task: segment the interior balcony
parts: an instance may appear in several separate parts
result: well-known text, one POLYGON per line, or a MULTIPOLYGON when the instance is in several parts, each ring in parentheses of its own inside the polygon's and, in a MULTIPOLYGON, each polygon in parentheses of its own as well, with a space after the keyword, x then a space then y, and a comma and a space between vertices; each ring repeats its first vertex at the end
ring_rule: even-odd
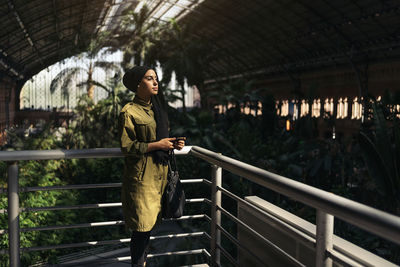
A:
MULTIPOLYGON (((148 266, 160 266, 155 259, 189 257, 194 260, 188 266, 398 266, 334 234, 334 220, 338 219, 396 244, 400 246, 400 217, 395 216, 362 204, 259 168, 200 147, 190 146, 181 151, 175 151, 178 157, 192 157, 210 166, 209 177, 199 177, 191 179, 181 178, 184 187, 190 184, 207 187, 209 193, 199 198, 186 195, 187 206, 198 202, 206 208, 207 212, 195 214, 186 214, 180 218, 163 220, 152 233, 151 241, 153 249, 148 256, 148 266), (255 195, 241 196, 230 190, 232 179, 226 179, 223 186, 223 171, 234 175, 300 203, 315 211, 315 219, 314 224, 255 195), (203 230, 193 226, 193 231, 182 232, 182 230, 167 232, 176 221, 186 221, 188 225, 195 221, 201 221, 207 227, 203 230), (172 247, 168 245, 183 239, 193 241, 184 243, 186 247, 172 247), (236 210, 230 210, 224 205, 229 200, 235 203, 236 210), (235 227, 225 227, 227 221, 235 227)), ((0 234, 9 236, 8 248, 2 249, 0 253, 9 255, 10 266, 21 266, 21 254, 47 250, 60 250, 72 248, 82 248, 79 252, 58 257, 57 266, 130 266, 129 246, 130 238, 111 239, 106 236, 102 239, 65 244, 50 244, 37 247, 20 247, 20 232, 68 230, 82 228, 115 227, 124 224, 122 213, 120 220, 82 223, 70 225, 59 224, 26 228, 20 227, 19 217, 21 213, 64 210, 70 211, 94 209, 120 209, 122 203, 91 203, 67 206, 35 207, 19 207, 19 193, 57 190, 108 189, 121 187, 121 183, 83 184, 45 187, 37 186, 24 188, 19 186, 18 162, 32 160, 42 161, 49 160, 101 158, 111 158, 124 157, 119 148, 98 148, 81 150, 0 151, 0 161, 8 161, 8 185, 0 193, 8 193, 8 208, 0 211, 0 216, 8 216, 8 228, 0 230, 0 234)), ((50 265, 44 262, 34 266, 45 266, 50 265)))

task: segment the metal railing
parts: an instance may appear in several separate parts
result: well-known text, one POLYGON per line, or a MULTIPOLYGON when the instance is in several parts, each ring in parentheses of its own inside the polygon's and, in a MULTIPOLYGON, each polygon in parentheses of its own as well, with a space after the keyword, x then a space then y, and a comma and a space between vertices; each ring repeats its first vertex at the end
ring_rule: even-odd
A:
MULTIPOLYGON (((221 266, 221 253, 233 266, 239 266, 239 262, 227 251, 221 245, 221 233, 242 251, 251 255, 261 266, 265 265, 259 255, 255 255, 250 249, 243 247, 234 235, 222 227, 221 220, 222 214, 262 240, 276 252, 282 255, 295 266, 304 266, 301 262, 258 233, 241 220, 222 207, 221 202, 222 194, 234 200, 245 204, 262 212, 258 207, 222 187, 222 168, 250 181, 314 208, 317 212, 315 241, 311 239, 305 241, 308 246, 316 247, 315 266, 332 266, 332 260, 351 265, 353 261, 340 255, 333 250, 333 240, 334 217, 338 218, 400 245, 400 218, 370 207, 261 169, 194 145, 176 153, 178 155, 184 155, 188 154, 204 160, 211 164, 211 181, 200 179, 182 180, 183 183, 204 183, 211 186, 211 200, 204 198, 190 199, 186 202, 202 202, 211 204, 211 219, 205 214, 183 216, 177 220, 204 219, 211 223, 211 233, 201 232, 159 236, 150 237, 154 239, 203 236, 210 240, 210 251, 204 249, 162 253, 149 255, 149 258, 166 255, 204 254, 210 261, 211 266, 221 266)), ((0 152, 0 161, 9 161, 8 172, 8 208, 9 226, 8 230, 2 230, 1 233, 9 232, 9 244, 10 266, 20 266, 20 251, 26 252, 41 250, 104 245, 126 243, 131 239, 106 240, 39 247, 20 248, 19 241, 20 232, 104 226, 124 224, 123 220, 117 221, 99 222, 71 225, 39 227, 19 229, 19 213, 44 210, 78 209, 119 207, 122 203, 101 203, 70 206, 30 208, 20 209, 18 193, 45 190, 58 190, 120 187, 121 183, 82 185, 74 185, 47 187, 32 187, 19 190, 18 185, 18 167, 17 162, 23 160, 38 160, 88 158, 100 158, 123 157, 118 147, 110 149, 61 150, 39 151, 22 151, 0 152)), ((130 257, 122 257, 113 259, 115 261, 127 261, 130 257)), ((287 225, 286 227, 295 229, 297 225, 287 225)))

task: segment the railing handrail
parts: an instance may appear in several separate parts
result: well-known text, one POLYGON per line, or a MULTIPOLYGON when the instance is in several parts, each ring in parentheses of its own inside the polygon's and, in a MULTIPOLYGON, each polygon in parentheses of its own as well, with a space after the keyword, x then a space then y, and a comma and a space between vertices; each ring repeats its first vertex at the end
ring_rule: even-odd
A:
POLYGON ((95 148, 91 149, 72 149, 68 150, 66 149, 44 150, 32 150, 10 151, 0 151, 0 161, 13 161, 36 160, 51 160, 66 159, 89 158, 102 158, 119 157, 123 157, 123 153, 121 152, 120 148, 95 148))
POLYGON ((267 171, 200 147, 193 146, 190 151, 192 155, 196 156, 212 164, 218 165, 234 174, 247 178, 248 180, 310 206, 323 211, 370 232, 399 244, 400 244, 400 217, 385 212, 345 198, 302 183, 267 171))
MULTIPOLYGON (((124 155, 119 148, 93 148, 91 149, 66 149, 44 150, 31 150, 9 151, 0 151, 0 161, 7 161, 11 162, 13 161, 36 160, 47 160, 68 159, 91 158, 104 158, 119 157, 123 157, 124 155)), ((183 155, 188 154, 191 149, 191 146, 188 146, 180 151, 176 150, 173 152, 177 155, 183 155)))

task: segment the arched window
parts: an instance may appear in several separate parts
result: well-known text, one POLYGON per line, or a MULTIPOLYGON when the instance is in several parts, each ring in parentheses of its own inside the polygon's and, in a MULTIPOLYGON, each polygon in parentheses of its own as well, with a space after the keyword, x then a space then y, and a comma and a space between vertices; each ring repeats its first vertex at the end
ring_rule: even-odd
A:
MULTIPOLYGON (((362 115, 362 104, 358 102, 358 97, 355 97, 353 101, 352 108, 352 114, 351 119, 361 119, 362 115)), ((362 98, 361 99, 362 101, 362 98)))
POLYGON ((334 107, 333 98, 329 99, 328 97, 327 99, 325 99, 324 107, 324 111, 325 113, 324 117, 328 117, 328 114, 333 115, 333 111, 334 107))
POLYGON ((281 110, 281 116, 287 116, 289 113, 289 105, 288 100, 284 100, 282 101, 281 110))
POLYGON ((337 118, 339 118, 343 119, 347 117, 348 109, 348 105, 347 98, 341 98, 338 100, 337 109, 337 118))
POLYGON ((258 101, 257 105, 257 109, 255 113, 255 116, 262 115, 262 102, 260 101, 258 101))
MULTIPOLYGON (((281 101, 276 101, 275 105, 276 113, 279 117, 281 114, 281 109, 279 108, 280 102, 281 101)), ((262 107, 262 106, 261 104, 260 111, 262 107)), ((260 101, 259 106, 261 103, 260 101)))
POLYGON ((397 115, 398 118, 400 118, 400 105, 396 105, 395 108, 397 115))
POLYGON ((321 103, 320 99, 315 99, 313 100, 312 109, 312 117, 316 117, 316 118, 320 117, 321 107, 321 103))
POLYGON ((300 115, 300 117, 304 117, 305 116, 309 113, 309 105, 307 101, 303 99, 301 102, 300 115))

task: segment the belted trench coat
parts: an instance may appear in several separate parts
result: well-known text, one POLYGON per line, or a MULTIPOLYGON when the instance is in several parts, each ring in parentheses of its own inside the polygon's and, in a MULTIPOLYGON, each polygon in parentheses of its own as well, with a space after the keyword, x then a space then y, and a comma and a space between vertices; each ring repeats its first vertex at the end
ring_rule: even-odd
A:
POLYGON ((132 230, 142 232, 151 230, 157 222, 161 209, 161 198, 167 182, 167 178, 168 166, 154 163, 152 155, 146 152, 148 147, 148 143, 156 141, 156 122, 154 118, 154 113, 151 108, 151 104, 146 103, 136 96, 132 102, 124 106, 119 115, 119 133, 121 150, 125 156, 125 163, 121 194, 123 214, 126 226, 132 230))

